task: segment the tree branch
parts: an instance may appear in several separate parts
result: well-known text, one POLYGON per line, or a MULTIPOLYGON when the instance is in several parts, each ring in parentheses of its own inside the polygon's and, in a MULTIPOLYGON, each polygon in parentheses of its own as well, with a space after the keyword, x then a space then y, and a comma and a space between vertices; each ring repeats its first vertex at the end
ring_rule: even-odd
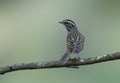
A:
POLYGON ((72 59, 67 61, 63 63, 58 61, 43 62, 39 62, 27 63, 15 64, 6 66, 4 67, 0 67, 0 74, 2 75, 6 73, 20 70, 26 70, 30 69, 28 70, 34 69, 38 69, 53 68, 60 68, 64 67, 73 68, 80 68, 77 66, 87 65, 94 64, 102 62, 115 60, 120 59, 120 52, 116 52, 116 53, 109 54, 101 56, 93 57, 82 59, 79 61, 75 60, 77 59, 72 59))

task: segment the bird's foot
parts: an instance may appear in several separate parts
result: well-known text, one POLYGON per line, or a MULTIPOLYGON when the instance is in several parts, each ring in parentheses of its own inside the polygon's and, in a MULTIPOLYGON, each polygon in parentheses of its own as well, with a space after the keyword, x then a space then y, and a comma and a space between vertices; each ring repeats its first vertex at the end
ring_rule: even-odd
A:
POLYGON ((69 58, 68 61, 78 61, 78 59, 76 58, 69 58))

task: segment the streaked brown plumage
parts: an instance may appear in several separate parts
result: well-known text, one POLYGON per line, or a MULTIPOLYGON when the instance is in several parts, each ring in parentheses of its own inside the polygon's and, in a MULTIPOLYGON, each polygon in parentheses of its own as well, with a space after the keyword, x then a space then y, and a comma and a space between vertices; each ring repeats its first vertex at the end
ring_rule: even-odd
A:
MULTIPOLYGON (((68 32, 67 37, 66 46, 67 44, 67 50, 65 54, 64 54, 60 60, 61 62, 65 62, 63 61, 67 60, 67 58, 71 55, 69 54, 76 53, 78 54, 81 50, 82 51, 84 45, 84 41, 85 39, 83 35, 79 32, 75 23, 75 22, 69 19, 66 19, 61 22, 58 22, 64 25, 68 32)), ((80 59, 79 55, 78 58, 79 59, 80 59)))

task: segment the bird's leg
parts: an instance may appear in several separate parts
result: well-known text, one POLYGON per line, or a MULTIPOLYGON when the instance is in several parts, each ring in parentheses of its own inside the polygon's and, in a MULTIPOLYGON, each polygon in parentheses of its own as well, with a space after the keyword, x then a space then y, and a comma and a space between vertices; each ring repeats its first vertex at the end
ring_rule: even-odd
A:
POLYGON ((80 61, 81 59, 78 53, 77 52, 78 57, 77 60, 80 61))
POLYGON ((68 61, 72 59, 71 58, 69 55, 68 61))

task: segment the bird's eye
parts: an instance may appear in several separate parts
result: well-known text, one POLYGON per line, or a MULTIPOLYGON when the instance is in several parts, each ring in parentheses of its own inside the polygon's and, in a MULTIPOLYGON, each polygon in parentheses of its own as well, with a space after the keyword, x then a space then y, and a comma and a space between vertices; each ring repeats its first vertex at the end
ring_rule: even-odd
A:
POLYGON ((67 25, 69 23, 67 22, 63 22, 67 25))

